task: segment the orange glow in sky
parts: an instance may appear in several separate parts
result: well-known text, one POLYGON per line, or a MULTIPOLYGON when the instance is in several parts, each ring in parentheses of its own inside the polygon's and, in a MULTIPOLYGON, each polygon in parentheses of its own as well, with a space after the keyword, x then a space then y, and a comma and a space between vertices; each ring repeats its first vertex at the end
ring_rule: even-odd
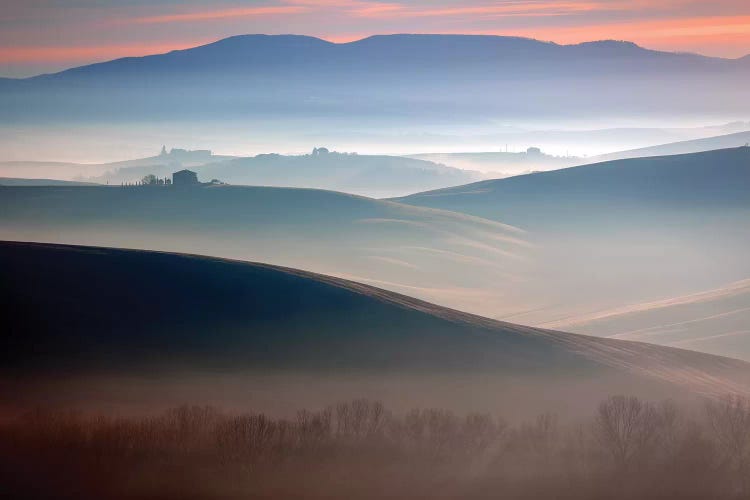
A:
POLYGON ((403 33, 461 33, 523 36, 561 43, 570 43, 606 39, 628 40, 648 48, 725 57, 740 57, 750 53, 750 0, 715 0, 709 3, 690 0, 505 0, 498 1, 414 0, 244 0, 194 1, 187 5, 169 0, 154 0, 150 2, 111 2, 84 3, 71 0, 39 0, 28 2, 18 0, 0 10, 0 76, 22 76, 58 70, 68 67, 127 56, 139 56, 187 48, 234 35, 253 33, 310 35, 341 43, 376 34, 403 33))

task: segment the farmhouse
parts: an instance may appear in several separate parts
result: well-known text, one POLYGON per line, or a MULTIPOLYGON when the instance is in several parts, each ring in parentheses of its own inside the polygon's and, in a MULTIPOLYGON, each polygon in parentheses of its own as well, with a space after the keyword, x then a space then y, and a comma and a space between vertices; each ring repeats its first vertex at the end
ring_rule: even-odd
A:
POLYGON ((179 171, 172 174, 172 184, 176 186, 183 186, 198 185, 199 183, 196 172, 185 169, 180 171, 179 171))

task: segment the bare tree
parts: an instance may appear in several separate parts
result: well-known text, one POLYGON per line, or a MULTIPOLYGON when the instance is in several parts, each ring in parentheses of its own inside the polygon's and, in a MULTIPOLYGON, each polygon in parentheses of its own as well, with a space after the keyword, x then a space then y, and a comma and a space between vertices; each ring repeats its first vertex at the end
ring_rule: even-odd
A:
POLYGON ((526 423, 522 424, 519 432, 522 442, 528 446, 530 451, 543 461, 548 462, 551 458, 557 445, 560 432, 557 415, 550 413, 544 413, 537 416, 536 420, 532 423, 526 423))
POLYGON ((706 405, 706 412, 709 422, 709 426, 723 456, 723 465, 735 474, 736 488, 743 497, 750 494, 750 449, 750 399, 737 395, 732 395, 717 401, 709 401, 706 405))
POLYGON ((631 468, 635 461, 641 458, 656 446, 659 435, 659 415, 653 405, 646 403, 635 397, 613 396, 600 404, 595 418, 594 433, 598 441, 611 456, 618 471, 626 471, 631 468))
POLYGON ((378 401, 370 401, 363 399, 359 399, 348 402, 339 404, 336 408, 336 436, 341 437, 358 440, 375 436, 381 432, 385 423, 387 416, 383 404, 378 401))

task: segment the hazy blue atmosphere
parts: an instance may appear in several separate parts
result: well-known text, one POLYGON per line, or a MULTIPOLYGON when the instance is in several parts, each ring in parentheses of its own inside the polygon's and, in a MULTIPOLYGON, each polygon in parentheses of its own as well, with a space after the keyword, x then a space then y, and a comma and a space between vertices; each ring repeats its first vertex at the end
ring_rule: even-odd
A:
POLYGON ((329 499, 750 499, 750 23, 750 4, 742 0, 644 2, 636 0, 423 0, 8 1, 0 9, 0 300, 6 312, 0 322, 0 491, 10 498, 110 500, 329 499))
POLYGON ((0 80, 0 114, 5 160, 44 160, 90 162, 130 159, 155 148, 154 135, 177 147, 214 150, 229 154, 286 153, 308 151, 317 145, 363 153, 412 153, 502 150, 508 145, 516 152, 536 145, 556 154, 591 155, 713 135, 747 129, 747 124, 724 125, 747 119, 749 110, 744 82, 750 77, 748 60, 732 60, 652 51, 625 42, 600 42, 566 46, 507 36, 378 36, 340 45, 304 36, 238 36, 196 48, 153 56, 123 59, 20 80, 0 80), (40 134, 41 140, 28 141, 28 134, 40 134))

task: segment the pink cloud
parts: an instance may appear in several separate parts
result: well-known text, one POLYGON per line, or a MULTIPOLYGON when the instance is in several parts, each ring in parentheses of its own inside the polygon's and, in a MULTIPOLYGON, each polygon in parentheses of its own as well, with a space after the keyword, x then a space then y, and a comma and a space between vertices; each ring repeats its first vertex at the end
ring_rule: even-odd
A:
POLYGON ((0 18, 24 21, 23 27, 9 27, 0 34, 0 62, 10 69, 33 66, 53 68, 126 56, 138 56, 191 47, 232 35, 257 32, 313 34, 334 42, 344 43, 376 34, 399 33, 439 33, 513 35, 567 43, 604 39, 631 40, 649 48, 695 52, 732 57, 750 53, 750 3, 746 0, 713 0, 710 5, 690 0, 446 0, 439 2, 400 0, 268 0, 262 3, 234 0, 225 0, 222 7, 207 1, 191 8, 175 7, 170 11, 165 3, 156 2, 149 6, 87 7, 78 9, 73 16, 69 10, 50 8, 46 18, 39 17, 45 12, 20 2, 10 11, 0 13, 0 18), (124 24, 129 29, 113 31, 111 26, 124 24))
POLYGON ((223 9, 219 10, 201 11, 170 14, 136 18, 133 22, 145 24, 154 24, 180 22, 215 20, 244 17, 254 17, 274 15, 297 14, 305 12, 309 9, 301 5, 282 5, 278 6, 271 6, 223 9))
POLYGON ((100 60, 108 60, 121 57, 140 56, 161 53, 193 47, 202 43, 208 43, 214 39, 198 41, 194 40, 186 41, 176 41, 161 43, 152 43, 82 46, 35 46, 13 47, 0 47, 0 63, 9 64, 29 65, 48 62, 61 63, 75 63, 100 60))
MULTIPOLYGON (((741 56, 750 52, 750 16, 715 16, 713 17, 697 17, 685 19, 675 19, 643 20, 623 22, 581 23, 575 26, 563 27, 526 28, 503 30, 502 34, 530 37, 554 41, 560 43, 576 43, 593 40, 610 39, 630 40, 650 48, 681 51, 690 50, 707 53, 706 49, 713 48, 716 55, 741 56)), ((495 32, 481 31, 476 34, 500 34, 495 32)))
POLYGON ((592 2, 540 2, 516 1, 501 4, 447 7, 439 8, 414 8, 395 3, 384 3, 358 9, 353 13, 362 17, 409 17, 413 18, 426 17, 445 17, 470 15, 475 16, 557 15, 565 13, 587 12, 601 10, 610 10, 614 8, 608 4, 604 4, 592 2))

